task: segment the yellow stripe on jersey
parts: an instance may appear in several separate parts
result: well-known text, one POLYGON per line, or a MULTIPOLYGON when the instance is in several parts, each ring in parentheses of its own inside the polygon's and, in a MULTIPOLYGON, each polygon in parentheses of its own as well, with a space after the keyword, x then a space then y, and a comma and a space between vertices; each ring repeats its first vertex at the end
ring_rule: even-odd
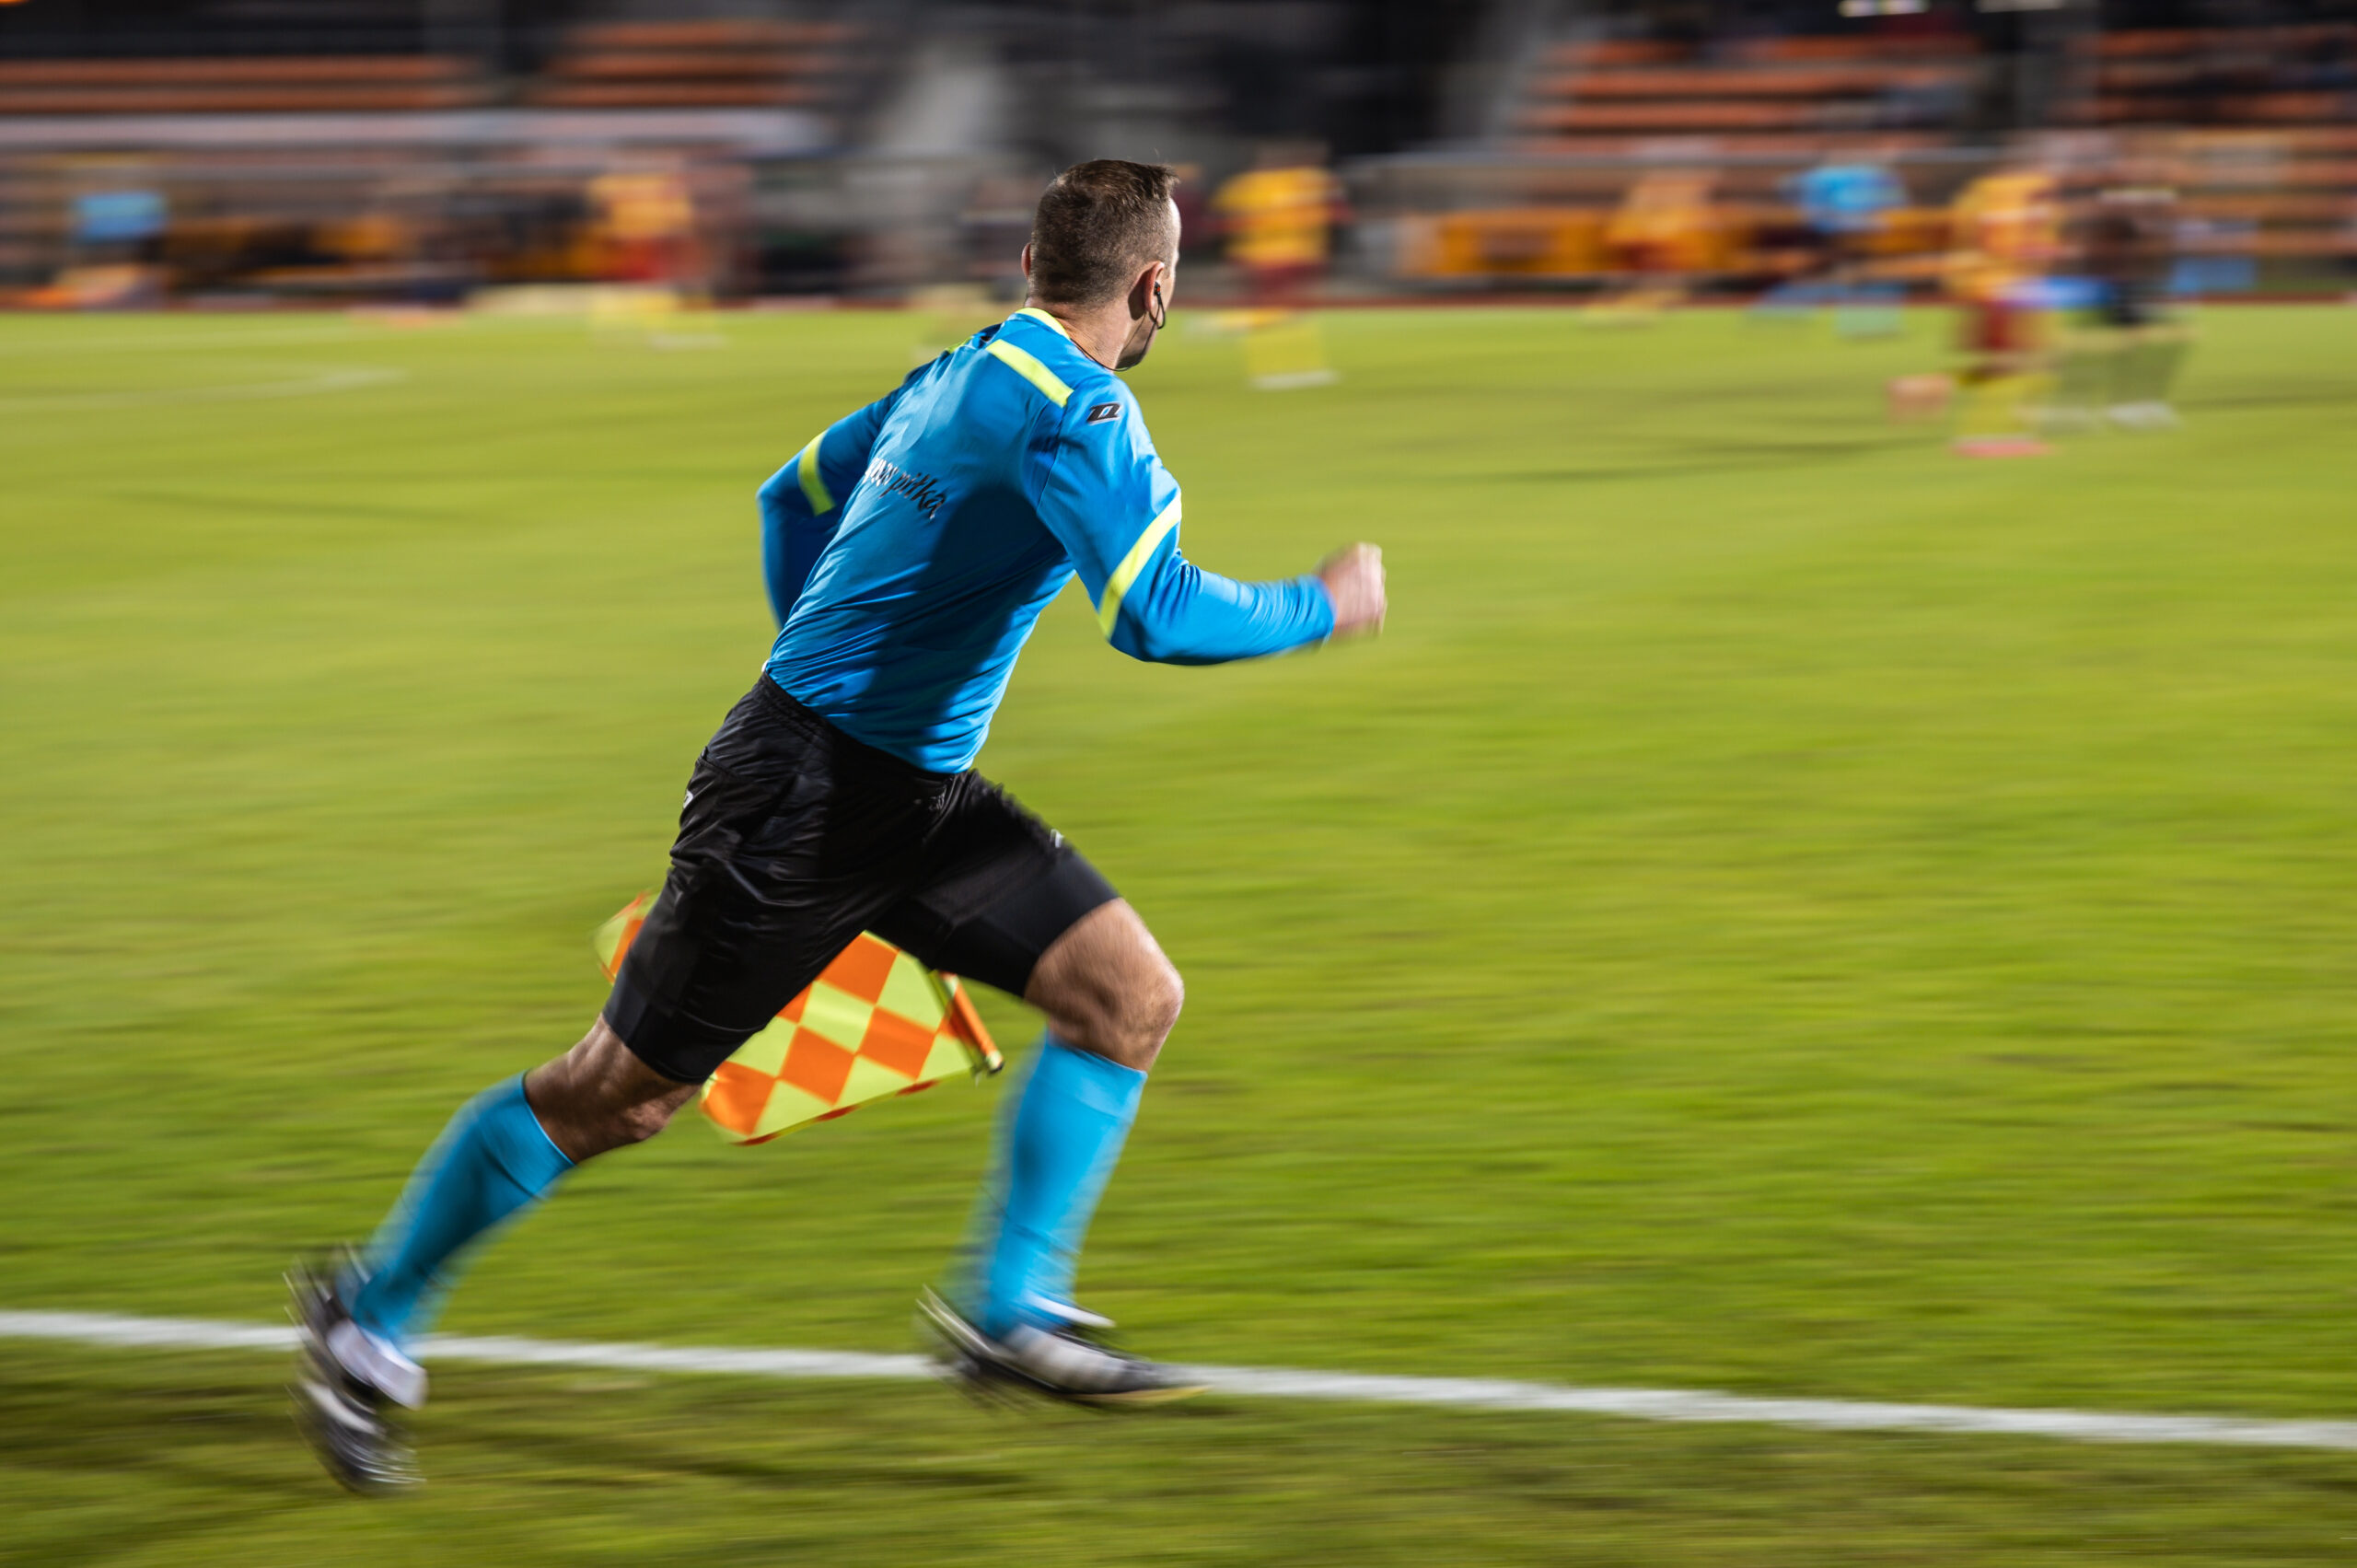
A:
POLYGON ((827 489, 819 472, 820 449, 825 433, 823 429, 797 454, 796 464, 800 486, 815 515, 821 515, 834 508, 835 502, 827 489))
POLYGON ((1181 508, 1180 498, 1175 497, 1169 505, 1144 529, 1109 578, 1098 610, 1099 625, 1109 640, 1113 633, 1122 598, 1163 539, 1179 525, 1181 508))
POLYGON ((1062 408, 1071 397, 1072 389, 1034 355, 999 338, 987 344, 985 352, 1005 364, 1030 383, 1058 407, 1062 408))

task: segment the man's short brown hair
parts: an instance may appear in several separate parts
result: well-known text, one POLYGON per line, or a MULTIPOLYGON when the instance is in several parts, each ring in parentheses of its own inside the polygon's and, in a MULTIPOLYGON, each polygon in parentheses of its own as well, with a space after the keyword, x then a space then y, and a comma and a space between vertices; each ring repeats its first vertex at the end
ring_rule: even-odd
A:
POLYGON ((1148 261, 1176 260, 1169 202, 1178 176, 1167 166, 1101 158, 1075 165, 1060 174, 1040 198, 1030 237, 1032 293, 1044 301, 1086 307, 1100 305, 1119 296, 1148 261))

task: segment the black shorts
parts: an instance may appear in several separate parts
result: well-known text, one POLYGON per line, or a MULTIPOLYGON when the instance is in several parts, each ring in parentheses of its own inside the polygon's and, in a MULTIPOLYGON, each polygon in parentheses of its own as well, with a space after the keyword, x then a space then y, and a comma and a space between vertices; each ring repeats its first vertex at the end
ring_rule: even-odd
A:
POLYGON ((603 1016, 617 1034, 653 1070, 681 1083, 701 1082, 804 988, 864 929, 902 947, 931 967, 1021 995, 1040 954, 1080 917, 1118 896, 1107 880, 1052 830, 978 774, 929 772, 850 738, 763 677, 729 714, 694 767, 666 883, 623 962, 603 1016))

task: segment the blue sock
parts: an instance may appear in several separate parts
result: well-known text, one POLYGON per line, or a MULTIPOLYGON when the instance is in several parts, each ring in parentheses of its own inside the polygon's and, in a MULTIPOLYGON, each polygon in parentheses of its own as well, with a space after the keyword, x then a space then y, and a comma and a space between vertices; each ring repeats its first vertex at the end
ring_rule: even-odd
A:
POLYGON ((525 1098, 520 1074, 482 1092, 459 1110, 418 1165, 400 1200, 371 1240, 366 1254, 367 1280, 350 1303, 354 1318, 363 1328, 397 1346, 429 1324, 452 1277, 444 1267, 482 1235, 539 1200, 574 1164, 546 1134, 525 1098))
POLYGON ((1038 1310, 1038 1301, 1070 1302, 1079 1247, 1134 1119, 1147 1074, 1065 1044, 1046 1035, 1010 1113, 1001 1119, 996 1163, 1000 1202, 982 1210, 978 1249, 978 1327, 995 1338, 1021 1322, 1052 1323, 1054 1315, 1038 1310))

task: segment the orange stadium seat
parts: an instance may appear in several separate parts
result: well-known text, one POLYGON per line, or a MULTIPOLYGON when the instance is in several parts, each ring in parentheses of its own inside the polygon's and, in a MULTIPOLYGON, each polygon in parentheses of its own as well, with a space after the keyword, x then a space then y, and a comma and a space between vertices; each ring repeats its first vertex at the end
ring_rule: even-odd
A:
POLYGON ((470 62, 438 56, 390 55, 0 61, 0 108, 12 114, 179 113, 428 110, 467 107, 485 100, 485 87, 470 62))
POLYGON ((1874 33, 1777 38, 1748 41, 1737 47, 1736 58, 1753 63, 1963 60, 1974 56, 1979 49, 1973 39, 1964 34, 1930 33, 1914 35, 1874 33))
POLYGON ((1898 88, 1937 86, 1952 75, 1938 68, 1886 64, 1866 64, 1842 67, 1768 67, 1739 69, 1684 68, 1637 69, 1596 73, 1548 84, 1557 94, 1589 99, 1782 98, 1817 99, 1874 94, 1898 88))
POLYGON ((1527 89, 1516 121, 1523 130, 1564 136, 1683 134, 1716 136, 1867 128, 1890 118, 1921 124, 1922 96, 1962 87, 1971 41, 1943 36, 1872 36, 1756 41, 1717 59, 1700 60, 1684 45, 1650 40, 1558 45, 1527 89))
POLYGON ((825 100, 852 34, 845 25, 741 19, 589 24, 572 29, 563 52, 530 94, 532 102, 550 107, 772 107, 818 104, 825 100))
POLYGON ((2079 45, 2096 96, 2080 122, 2120 125, 2332 126, 2345 123, 2352 114, 2352 96, 2305 82, 2299 69, 2306 58, 2331 48, 2357 46, 2357 29, 2342 22, 2233 29, 2158 29, 2115 32, 2095 36, 2079 45))
POLYGON ((1717 101, 1698 99, 1671 102, 1638 102, 1609 104, 1579 103, 1532 110, 1527 122, 1531 128, 1577 132, 1708 132, 1804 128, 1819 122, 1820 109, 1816 103, 1717 101))
POLYGON ((1667 64, 1690 59, 1692 52, 1687 45, 1671 41, 1628 40, 1558 45, 1550 55, 1550 62, 1559 69, 1598 69, 1667 64))

